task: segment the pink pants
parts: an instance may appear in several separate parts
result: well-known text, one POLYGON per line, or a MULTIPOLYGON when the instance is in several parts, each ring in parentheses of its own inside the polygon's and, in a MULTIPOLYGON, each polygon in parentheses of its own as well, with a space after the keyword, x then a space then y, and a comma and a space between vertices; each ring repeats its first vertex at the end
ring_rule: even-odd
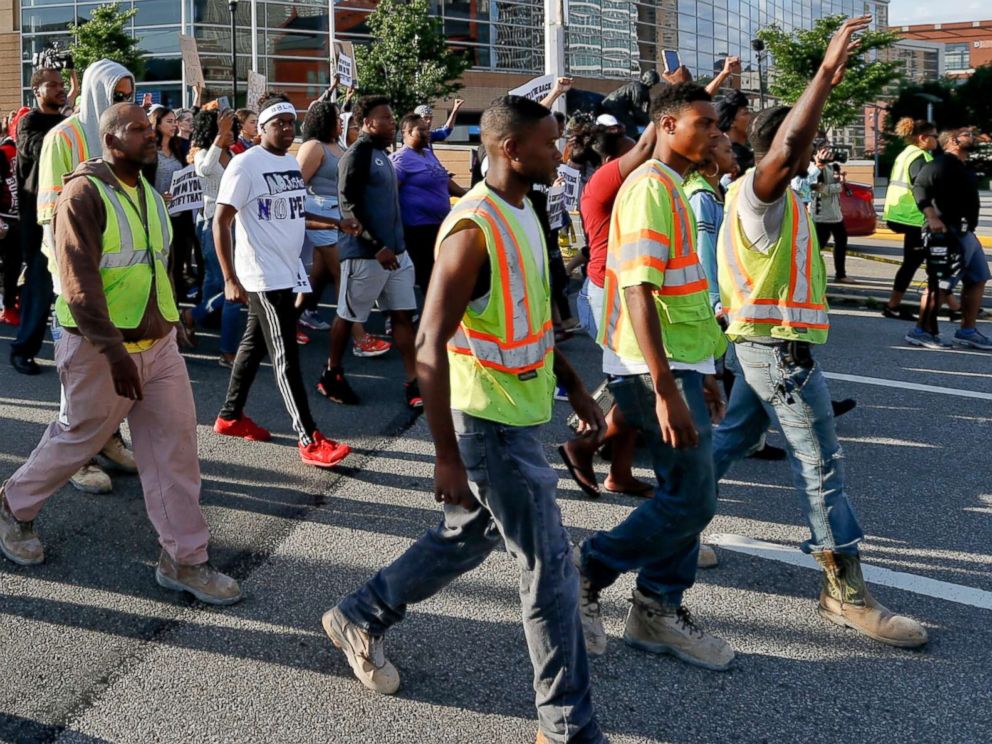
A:
POLYGON ((206 561, 209 530, 199 504, 201 482, 197 446, 195 406, 186 366, 176 347, 174 332, 147 351, 130 355, 140 374, 143 399, 135 402, 116 395, 107 359, 82 337, 64 331, 55 348, 55 358, 64 394, 58 420, 51 423, 27 461, 4 485, 12 514, 21 521, 34 520, 47 499, 97 454, 126 417, 129 423, 135 459, 138 467, 148 516, 157 532, 161 546, 179 564, 193 565, 206 561))

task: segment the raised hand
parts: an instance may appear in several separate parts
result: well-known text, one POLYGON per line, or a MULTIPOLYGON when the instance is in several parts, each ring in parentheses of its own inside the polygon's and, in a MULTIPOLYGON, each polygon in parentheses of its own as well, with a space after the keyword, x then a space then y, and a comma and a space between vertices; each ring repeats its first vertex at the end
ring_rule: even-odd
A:
POLYGON ((834 35, 828 46, 821 66, 826 71, 833 73, 831 85, 836 87, 843 79, 849 57, 858 49, 859 40, 854 38, 854 34, 868 29, 872 19, 869 14, 855 18, 848 19, 834 35))

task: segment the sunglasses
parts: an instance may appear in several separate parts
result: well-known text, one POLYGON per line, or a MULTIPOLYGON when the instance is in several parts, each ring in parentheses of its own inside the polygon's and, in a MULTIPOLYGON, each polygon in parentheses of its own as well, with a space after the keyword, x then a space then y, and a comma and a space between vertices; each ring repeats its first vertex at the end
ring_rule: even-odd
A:
POLYGON ((112 96, 113 103, 117 103, 130 102, 134 100, 134 92, 129 93, 119 92, 115 91, 112 96))

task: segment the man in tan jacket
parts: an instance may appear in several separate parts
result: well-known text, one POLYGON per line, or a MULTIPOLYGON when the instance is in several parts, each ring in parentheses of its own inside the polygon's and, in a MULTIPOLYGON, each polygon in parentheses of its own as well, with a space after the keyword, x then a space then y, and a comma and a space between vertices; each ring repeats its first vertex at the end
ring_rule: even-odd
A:
POLYGON ((57 422, 51 423, 28 461, 0 488, 0 552, 19 565, 35 565, 45 560, 43 548, 32 523, 47 499, 102 447, 111 433, 128 418, 148 512, 163 547, 155 575, 161 586, 189 593, 211 604, 232 604, 242 598, 238 582, 211 567, 207 560, 208 526, 199 505, 200 483, 194 403, 187 370, 175 343, 178 312, 166 269, 172 232, 163 200, 141 175, 141 167, 156 157, 156 136, 142 107, 124 102, 110 107, 100 118, 103 157, 82 162, 66 180, 52 221, 62 291, 55 309, 64 330, 56 345, 56 360, 65 395, 57 422))

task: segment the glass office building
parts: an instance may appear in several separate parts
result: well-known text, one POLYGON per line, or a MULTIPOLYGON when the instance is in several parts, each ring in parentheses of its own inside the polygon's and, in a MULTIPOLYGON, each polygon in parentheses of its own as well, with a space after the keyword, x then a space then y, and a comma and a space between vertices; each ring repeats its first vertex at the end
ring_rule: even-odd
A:
MULTIPOLYGON (((657 66, 663 49, 679 49, 682 60, 697 77, 710 77, 727 54, 742 56, 746 70, 756 70, 750 43, 759 28, 774 23, 785 29, 810 26, 815 18, 836 13, 850 15, 873 12, 879 26, 887 25, 887 0, 569 0, 566 5, 566 71, 577 77, 623 80, 657 66)), ((301 109, 328 85, 331 36, 360 43, 368 37, 367 15, 376 7, 376 0, 298 0, 291 2, 240 0, 236 14, 238 76, 243 89, 249 68, 265 74, 271 87, 286 91, 301 109)), ((210 96, 230 93, 230 13, 225 0, 121 0, 120 7, 137 9, 131 28, 146 58, 146 69, 138 85, 139 92, 150 91, 158 99, 176 106, 182 92, 182 68, 177 35, 182 32, 196 36, 210 96)), ((432 11, 441 18, 451 47, 467 51, 475 70, 535 75, 544 71, 544 0, 432 0, 432 11)), ((31 55, 54 41, 68 42, 67 23, 85 21, 98 3, 69 0, 21 0, 23 81, 26 97, 31 55)), ((745 88, 753 81, 745 73, 745 88)))

